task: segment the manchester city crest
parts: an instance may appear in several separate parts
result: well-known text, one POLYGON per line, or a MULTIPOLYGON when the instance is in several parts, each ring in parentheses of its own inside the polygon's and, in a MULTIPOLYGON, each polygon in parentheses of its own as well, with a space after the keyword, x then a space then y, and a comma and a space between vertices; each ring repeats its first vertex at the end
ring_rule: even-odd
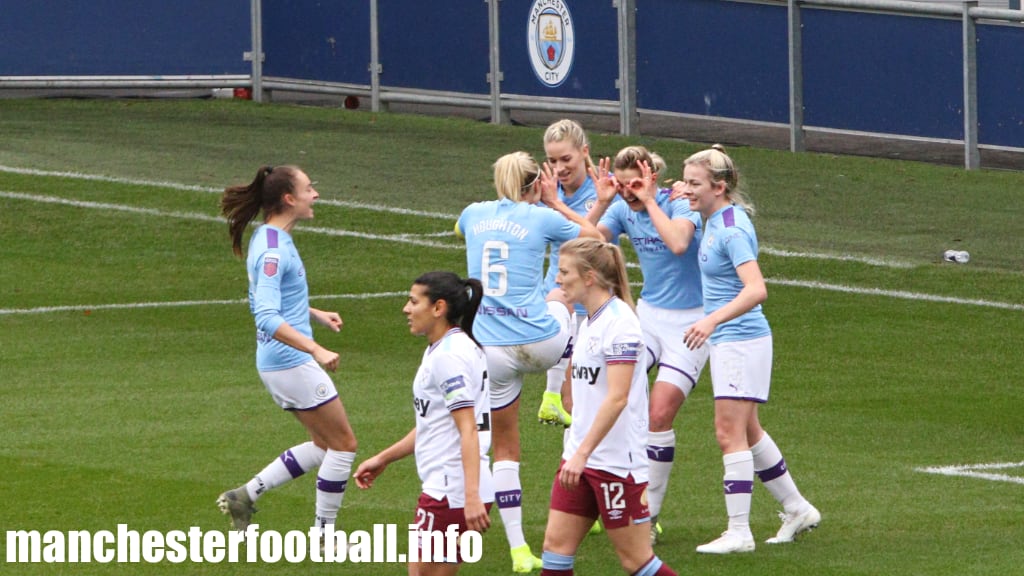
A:
POLYGON ((533 69, 539 80, 548 87, 556 87, 562 84, 568 76, 572 65, 574 49, 574 35, 572 19, 565 0, 534 0, 530 10, 528 25, 528 40, 527 44, 533 69))

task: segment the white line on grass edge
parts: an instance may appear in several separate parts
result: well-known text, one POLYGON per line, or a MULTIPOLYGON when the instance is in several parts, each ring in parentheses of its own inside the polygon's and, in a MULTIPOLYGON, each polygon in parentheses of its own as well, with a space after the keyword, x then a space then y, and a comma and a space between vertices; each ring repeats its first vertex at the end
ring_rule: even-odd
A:
POLYGON ((915 471, 926 473, 950 476, 959 476, 984 479, 994 481, 1000 481, 1024 484, 1024 476, 1017 476, 984 472, 986 470, 995 470, 1013 468, 1024 468, 1024 461, 1020 462, 993 463, 983 464, 938 466, 915 468, 915 471))
MULTIPOLYGON (((82 180, 167 188, 184 191, 195 191, 213 193, 222 193, 222 189, 164 181, 125 178, 65 171, 50 171, 15 167, 0 165, 0 172, 26 175, 71 178, 82 180)), ((806 252, 796 252, 761 246, 761 252, 773 256, 856 262, 876 266, 895 268, 911 268, 914 264, 892 260, 856 256, 806 252)), ((318 203, 334 206, 447 220, 452 223, 458 218, 458 214, 414 210, 405 208, 329 199, 319 199, 318 203)), ((443 232, 438 235, 448 235, 452 232, 443 232)))
MULTIPOLYGON (((1011 310, 1024 310, 1024 305, 976 299, 968 299, 908 292, 846 286, 817 282, 773 278, 765 280, 770 284, 923 301, 969 305, 1011 310)), ((0 197, 29 201, 67 205, 84 208, 101 209, 172 218, 223 223, 223 218, 200 213, 169 211, 99 202, 72 200, 59 197, 0 191, 0 197)), ((51 312, 141 308, 162 306, 171 307, 233 303, 237 301, 211 300, 209 301, 163 302, 45 307, 22 309, 0 309, 0 315, 45 313, 51 312)), ((306 232, 345 237, 357 237, 372 240, 396 242, 441 249, 462 249, 463 246, 421 239, 423 235, 400 234, 378 235, 346 230, 307 226, 301 229, 306 232)), ((24 174, 74 178, 89 180, 166 187, 174 189, 219 192, 215 189, 165 182, 125 179, 66 172, 56 172, 14 168, 0 165, 0 171, 24 174)), ((456 215, 422 212, 380 206, 332 201, 323 202, 410 215, 455 219, 456 215)), ((790 257, 825 258, 856 261, 877 265, 892 265, 881 262, 849 257, 777 251, 762 249, 767 253, 790 257)), ((320 296, 322 298, 368 298, 405 294, 388 292, 380 294, 320 296)), ((426 236, 445 236, 451 233, 426 234, 426 236)))

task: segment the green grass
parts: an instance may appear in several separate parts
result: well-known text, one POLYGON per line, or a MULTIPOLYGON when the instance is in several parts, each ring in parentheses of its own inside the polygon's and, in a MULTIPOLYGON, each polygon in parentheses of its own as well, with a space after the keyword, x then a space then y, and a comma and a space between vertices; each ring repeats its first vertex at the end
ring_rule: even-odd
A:
MULTIPOLYGON (((964 170, 917 163, 737 148, 732 151, 756 205, 762 248, 854 258, 845 260, 764 254, 761 261, 771 292, 765 308, 776 338, 772 401, 761 409, 762 421, 780 445, 801 489, 824 513, 822 527, 789 547, 760 545, 754 554, 725 558, 697 556, 693 548, 724 529, 720 454, 715 443, 707 375, 677 419, 677 464, 662 518, 666 532, 655 551, 681 574, 904 575, 1012 574, 1023 562, 1024 484, 924 474, 917 467, 1024 461, 1024 416, 1020 409, 1024 303, 1023 174, 964 170), (955 247, 972 252, 968 265, 940 263, 942 250, 955 247), (922 300, 922 294, 1016 306, 1011 308, 922 300), (820 285, 883 293, 869 294, 823 289, 820 285), (867 258, 904 266, 867 264, 867 258), (818 288, 781 281, 818 282, 818 288)), ((243 264, 232 256, 225 224, 216 221, 218 195, 210 191, 0 170, 0 468, 0 529, 102 530, 126 523, 135 530, 228 529, 212 502, 223 489, 242 483, 284 449, 303 440, 302 428, 273 405, 256 376, 243 264)), ((493 197, 490 165, 500 154, 520 148, 540 156, 542 128, 498 127, 469 121, 227 101, 4 101, 0 101, 0 166, 217 188, 249 180, 260 163, 299 163, 313 176, 324 199, 453 214, 469 202, 493 197)), ((400 297, 371 295, 405 291, 417 274, 434 268, 464 272, 464 255, 453 237, 413 236, 447 246, 431 248, 382 237, 447 232, 452 220, 324 203, 296 233, 317 307, 339 310, 346 322, 342 333, 317 332, 318 340, 341 354, 341 369, 334 376, 360 442, 360 460, 389 445, 413 425, 409 390, 425 341, 407 334, 400 297)), ((9 574, 405 574, 400 565, 168 564, 4 565, 9 574)), ((393 465, 370 492, 352 489, 347 495, 341 521, 350 530, 411 520, 418 482, 412 460, 393 465)), ((560 452, 560 434, 525 416, 523 426, 526 537, 537 552, 542 539, 550 481, 560 452)), ((257 519, 265 529, 304 531, 312 519, 313 477, 304 477, 263 497, 257 519)), ((618 564, 604 536, 587 538, 578 555, 577 574, 616 574, 618 564)), ((464 566, 464 574, 508 573, 504 539, 496 511, 481 564, 464 566)), ((751 521, 760 541, 777 529, 774 500, 757 486, 751 521)), ((671 177, 696 144, 639 138, 669 160, 671 177)), ((611 155, 630 139, 591 133, 594 155, 611 155)), ((524 393, 527 412, 540 401, 541 380, 533 378, 524 393)))

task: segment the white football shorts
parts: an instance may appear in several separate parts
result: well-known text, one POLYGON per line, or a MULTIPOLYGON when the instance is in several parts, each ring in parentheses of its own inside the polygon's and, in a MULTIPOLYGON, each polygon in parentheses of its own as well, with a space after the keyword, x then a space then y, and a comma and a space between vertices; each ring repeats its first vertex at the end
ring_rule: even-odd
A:
POLYGON ((690 350, 683 341, 684 332, 695 322, 705 316, 702 307, 680 310, 664 309, 647 304, 642 298, 637 304, 637 311, 642 328, 644 341, 650 352, 649 359, 657 363, 658 369, 656 380, 669 383, 675 386, 687 397, 697 382, 709 356, 709 345, 705 344, 694 350, 690 350))
POLYGON ((770 390, 773 351, 771 334, 750 340, 734 341, 711 344, 710 365, 714 399, 730 399, 747 400, 762 403, 767 402, 770 390))
POLYGON ((557 334, 545 340, 527 344, 507 346, 485 346, 484 350, 487 358, 488 374, 490 385, 491 409, 495 410, 503 408, 513 403, 521 394, 524 374, 529 373, 545 372, 560 360, 570 343, 571 331, 571 315, 569 310, 560 302, 547 302, 548 312, 558 321, 560 329, 557 334))
POLYGON ((338 396, 335 386, 330 377, 322 367, 313 360, 304 364, 289 369, 270 371, 260 371, 259 375, 269 393, 280 407, 286 410, 309 410, 314 409, 332 400, 338 396))

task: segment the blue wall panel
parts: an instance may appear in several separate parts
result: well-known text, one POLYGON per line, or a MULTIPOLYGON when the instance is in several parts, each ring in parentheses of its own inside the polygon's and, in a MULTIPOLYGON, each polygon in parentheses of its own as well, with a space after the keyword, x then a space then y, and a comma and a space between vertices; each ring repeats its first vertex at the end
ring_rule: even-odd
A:
POLYGON ((990 25, 977 26, 978 48, 977 61, 979 141, 985 144, 1018 147, 1024 147, 1024 28, 990 25))
POLYGON ((503 76, 501 93, 555 97, 607 100, 618 100, 619 96, 615 83, 618 76, 617 11, 611 1, 581 0, 552 0, 544 4, 556 7, 565 6, 568 10, 573 24, 574 40, 574 56, 572 65, 558 86, 551 87, 538 78, 531 63, 530 51, 536 48, 528 45, 532 0, 501 0, 500 5, 500 51, 503 76))
POLYGON ((381 85, 387 86, 439 90, 478 94, 490 94, 490 85, 486 82, 490 66, 489 61, 488 6, 483 0, 470 2, 423 2, 403 0, 379 0, 378 9, 380 28, 380 58, 382 66, 381 85))
POLYGON ((276 0, 262 3, 264 65, 263 73, 268 76, 369 85, 370 41, 369 0, 276 0))
POLYGON ((249 0, 222 0, 215 2, 200 0, 177 0, 173 2, 139 2, 135 0, 3 0, 0 10, 0 76, 77 75, 178 75, 247 74, 252 66, 243 60, 243 54, 251 45, 249 0))
POLYGON ((961 21, 955 20, 804 8, 802 12, 805 124, 813 126, 938 138, 963 139, 961 21))
POLYGON ((707 0, 637 0, 637 79, 639 107, 692 114, 789 123, 787 13, 786 6, 707 0))

